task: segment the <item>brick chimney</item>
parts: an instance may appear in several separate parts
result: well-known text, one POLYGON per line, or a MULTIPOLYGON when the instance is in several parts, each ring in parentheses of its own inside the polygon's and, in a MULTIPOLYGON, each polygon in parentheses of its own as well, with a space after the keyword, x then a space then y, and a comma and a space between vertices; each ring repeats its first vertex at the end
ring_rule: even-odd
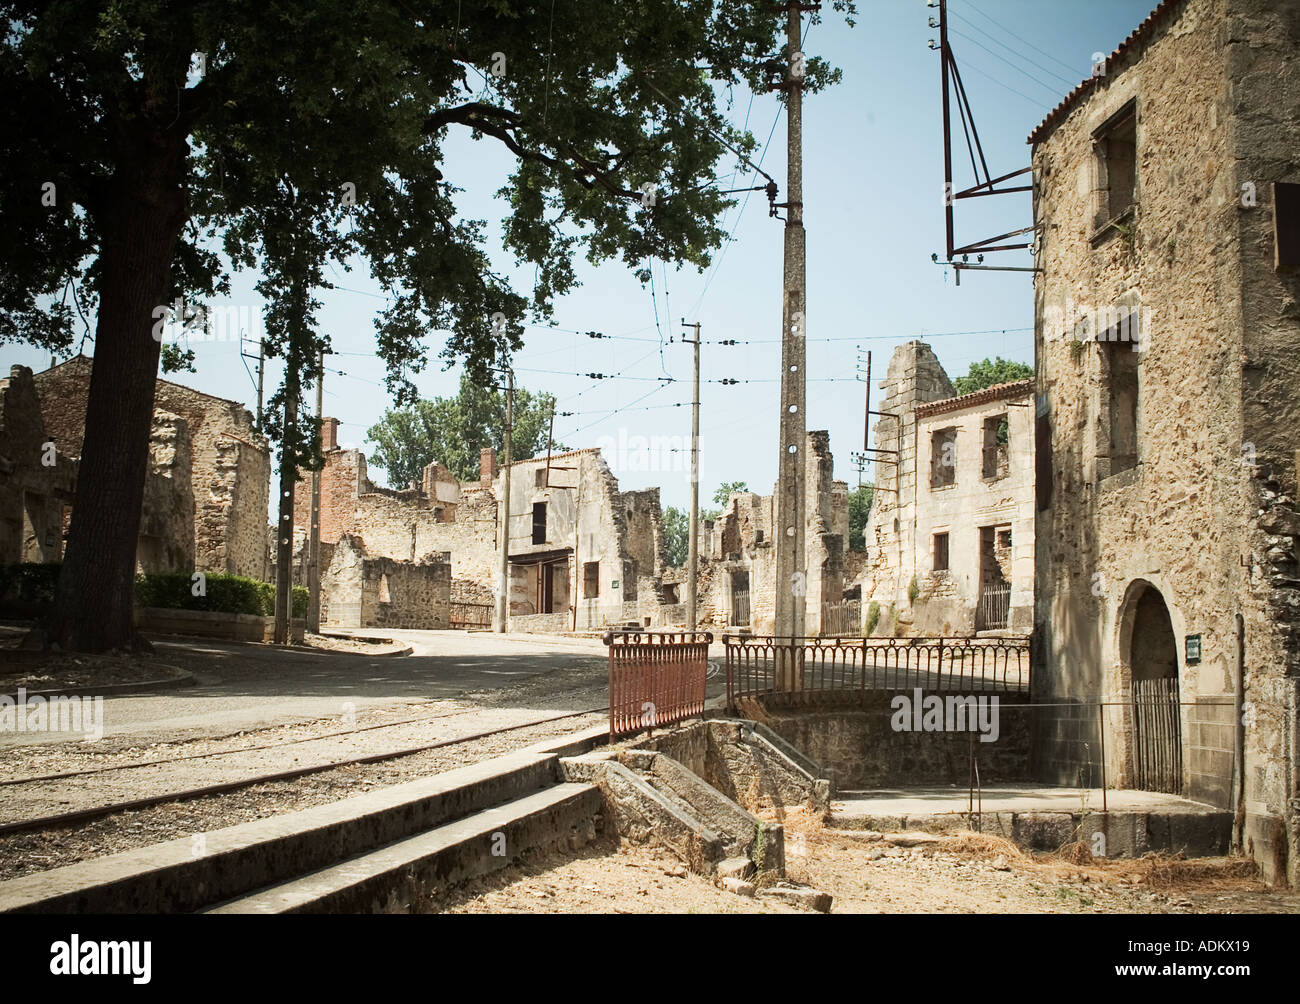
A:
POLYGON ((497 456, 495 448, 489 447, 481 449, 480 458, 480 482, 483 487, 491 487, 494 483, 498 471, 497 456))
POLYGON ((335 418, 325 417, 323 421, 321 434, 322 436, 322 452, 333 450, 338 448, 338 432, 339 420, 335 418))

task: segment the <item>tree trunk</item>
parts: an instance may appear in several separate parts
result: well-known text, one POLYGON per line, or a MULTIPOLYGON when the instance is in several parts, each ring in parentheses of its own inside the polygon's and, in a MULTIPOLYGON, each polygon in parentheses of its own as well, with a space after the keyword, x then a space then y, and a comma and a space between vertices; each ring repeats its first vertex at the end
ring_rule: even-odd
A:
POLYGON ((101 243, 99 258, 99 309, 80 465, 68 541, 50 624, 50 638, 66 649, 95 652, 134 645, 133 588, 136 550, 149 452, 155 386, 161 343, 153 337, 154 309, 167 301, 171 260, 186 216, 186 200, 181 184, 187 146, 184 138, 167 140, 155 134, 145 137, 133 160, 121 161, 99 209, 101 243))

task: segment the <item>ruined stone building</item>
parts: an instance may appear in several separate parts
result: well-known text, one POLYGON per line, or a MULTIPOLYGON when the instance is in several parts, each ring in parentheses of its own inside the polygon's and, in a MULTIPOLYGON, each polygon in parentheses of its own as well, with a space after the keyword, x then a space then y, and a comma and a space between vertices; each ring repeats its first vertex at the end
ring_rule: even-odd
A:
MULTIPOLYGON (((697 624, 727 630, 769 634, 773 631, 777 583, 773 523, 773 495, 762 496, 749 492, 732 494, 721 516, 702 525, 699 553, 697 624)), ((802 580, 787 587, 804 590, 806 631, 811 635, 860 632, 857 604, 850 604, 851 616, 844 617, 845 562, 849 536, 847 483, 834 479, 828 431, 807 432, 806 505, 806 570, 802 580)), ((685 597, 684 570, 673 570, 672 579, 681 582, 680 595, 685 597)))
POLYGON ((875 431, 877 473, 872 508, 865 531, 867 551, 858 576, 864 602, 877 604, 879 615, 874 633, 945 636, 992 632, 1029 633, 1032 625, 1035 541, 1033 380, 1010 383, 959 396, 929 345, 916 340, 895 348, 881 388, 884 394, 875 431))
POLYGON ((1108 58, 1102 72, 1077 87, 1032 133, 1036 224, 1037 483, 1035 699, 1055 704, 1109 702, 1099 725, 1081 730, 1068 708, 1040 722, 1038 771, 1045 779, 1074 783, 1082 746, 1103 741, 1108 780, 1122 786, 1174 791, 1221 807, 1238 820, 1235 835, 1271 878, 1300 877, 1300 805, 1297 721, 1300 673, 1300 515, 1296 507, 1300 404, 1300 3, 1296 0, 1167 0, 1108 58))
MULTIPOLYGON (((598 449, 586 449, 514 462, 511 466, 508 592, 511 630, 543 632, 593 631, 625 624, 662 626, 675 620, 677 599, 661 588, 665 546, 657 489, 623 492, 598 449)), ((459 483, 439 462, 426 467, 420 483, 398 491, 375 486, 368 477, 363 453, 337 447, 335 420, 326 420, 321 522, 323 594, 332 588, 335 546, 344 536, 363 558, 419 563, 433 555, 447 555, 453 624, 487 626, 498 573, 500 500, 505 480, 494 450, 483 450, 479 481, 459 483)), ((308 527, 309 491, 297 492, 294 531, 300 548, 308 527)))
MULTIPOLYGON (((270 459, 265 440, 254 431, 252 417, 239 403, 216 398, 168 381, 158 380, 137 555, 138 571, 201 570, 264 578, 270 459)), ((80 356, 37 374, 17 365, 0 385, 4 397, 0 453, 0 561, 60 561, 75 496, 77 464, 81 451, 91 360, 80 356)))

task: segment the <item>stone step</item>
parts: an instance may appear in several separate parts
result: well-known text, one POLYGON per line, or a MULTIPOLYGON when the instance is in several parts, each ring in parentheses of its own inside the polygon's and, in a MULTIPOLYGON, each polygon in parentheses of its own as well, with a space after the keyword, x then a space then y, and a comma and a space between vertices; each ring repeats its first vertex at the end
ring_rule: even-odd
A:
POLYGON ((329 867, 222 904, 205 912, 263 914, 300 913, 375 913, 418 912, 430 896, 450 886, 516 863, 525 851, 563 845, 573 849, 595 837, 594 817, 601 812, 604 803, 596 785, 572 782, 559 784, 329 867))
POLYGON ((340 861, 553 786, 563 781, 557 751, 584 745, 583 741, 552 740, 554 751, 531 748, 415 781, 383 788, 346 799, 36 873, 0 883, 0 912, 107 913, 159 913, 190 912, 340 861))

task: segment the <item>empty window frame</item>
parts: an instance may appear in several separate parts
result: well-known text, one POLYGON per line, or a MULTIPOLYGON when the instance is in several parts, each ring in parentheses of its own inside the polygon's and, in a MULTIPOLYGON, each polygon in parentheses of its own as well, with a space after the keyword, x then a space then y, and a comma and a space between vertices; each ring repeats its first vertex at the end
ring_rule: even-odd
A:
POLYGON ((930 485, 932 489, 952 486, 955 482, 957 429, 952 427, 934 431, 931 437, 931 468, 930 485))
POLYGON ((934 572, 949 571, 949 532, 933 534, 933 557, 932 568, 934 572))
POLYGON ((599 562, 583 562, 583 598, 593 598, 599 596, 599 562))
POLYGON ((1106 364, 1104 401, 1109 413, 1106 425, 1109 435, 1108 449, 1104 453, 1109 460, 1108 471, 1099 471, 1102 475, 1119 473, 1135 467, 1138 459, 1139 353, 1129 343, 1111 342, 1103 346, 1106 364))
POLYGON ((547 539, 547 503, 543 502, 533 503, 532 516, 532 544, 544 544, 547 539))
POLYGON ((547 472, 545 468, 538 467, 534 473, 535 488, 540 489, 547 487, 547 472))
POLYGON ((1007 413, 985 419, 983 426, 983 478, 990 479, 1005 477, 1009 469, 1009 423, 1007 413))
POLYGON ((1097 174, 1097 205, 1095 226, 1100 229, 1122 217, 1133 208, 1137 200, 1136 102, 1131 102, 1094 133, 1094 149, 1097 174))

